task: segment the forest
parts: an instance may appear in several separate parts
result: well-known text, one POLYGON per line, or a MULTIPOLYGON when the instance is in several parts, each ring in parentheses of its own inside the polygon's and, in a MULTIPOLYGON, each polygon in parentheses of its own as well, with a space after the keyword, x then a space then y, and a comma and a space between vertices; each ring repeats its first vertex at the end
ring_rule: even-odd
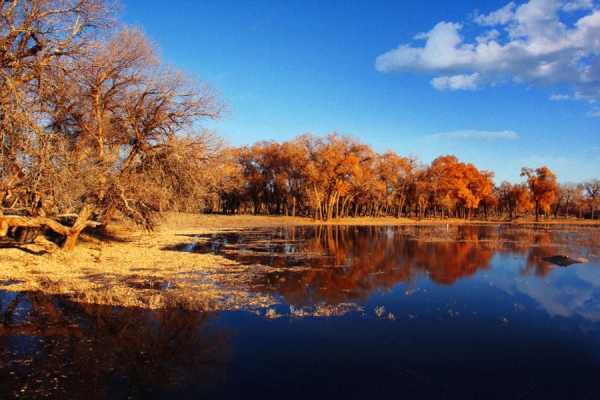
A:
POLYGON ((560 184, 555 174, 545 166, 521 169, 522 184, 494 183, 494 172, 481 170, 450 155, 440 156, 427 166, 414 156, 403 157, 391 150, 381 154, 355 136, 334 132, 321 136, 305 133, 285 142, 263 141, 249 146, 232 147, 216 134, 202 128, 202 121, 228 117, 230 110, 214 86, 163 62, 156 46, 140 30, 118 22, 119 5, 105 0, 0 0, 0 235, 26 243, 42 232, 65 249, 72 249, 85 228, 104 230, 116 214, 125 217, 146 229, 153 229, 160 213, 168 211, 200 213, 261 214, 304 217, 325 221, 346 217, 450 218, 511 220, 524 216, 539 218, 598 218, 600 180, 560 184))
POLYGON ((506 182, 496 185, 493 180, 494 172, 477 169, 473 164, 462 162, 452 155, 439 156, 429 165, 423 164, 415 157, 403 157, 390 150, 382 154, 373 151, 370 145, 360 142, 356 137, 335 133, 317 137, 308 132, 282 144, 272 141, 263 141, 250 146, 228 150, 232 153, 228 180, 238 183, 218 193, 217 200, 208 211, 227 213, 264 213, 275 215, 307 216, 317 220, 330 220, 334 218, 363 216, 378 217, 390 216, 412 218, 514 219, 525 215, 561 218, 597 218, 598 194, 600 190, 600 180, 596 179, 581 183, 558 183, 556 174, 544 166, 535 169, 523 167, 520 172, 523 182, 517 185, 506 182))

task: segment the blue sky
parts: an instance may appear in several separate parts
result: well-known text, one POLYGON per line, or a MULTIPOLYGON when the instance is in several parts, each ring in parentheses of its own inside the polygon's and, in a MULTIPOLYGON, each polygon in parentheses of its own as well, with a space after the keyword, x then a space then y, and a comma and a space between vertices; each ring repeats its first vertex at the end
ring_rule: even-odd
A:
POLYGON ((450 154, 496 174, 495 182, 521 182, 520 167, 548 167, 557 174, 559 182, 579 182, 600 177, 600 0, 459 1, 447 2, 428 0, 330 0, 324 1, 302 0, 178 0, 123 0, 122 21, 142 28, 160 48, 164 60, 216 85, 233 113, 223 121, 209 125, 236 147, 264 140, 286 141, 308 131, 321 136, 335 131, 354 135, 380 153, 390 149, 402 156, 414 155, 427 165, 438 156, 450 154))

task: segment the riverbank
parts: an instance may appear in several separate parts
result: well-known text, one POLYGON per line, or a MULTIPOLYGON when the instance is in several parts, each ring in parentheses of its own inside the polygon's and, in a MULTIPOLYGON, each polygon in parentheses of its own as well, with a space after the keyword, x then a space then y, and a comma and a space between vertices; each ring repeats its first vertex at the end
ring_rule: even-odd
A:
MULTIPOLYGON (((213 254, 201 254, 168 250, 173 246, 194 243, 195 235, 257 227, 316 225, 398 225, 487 223, 482 221, 446 220, 419 220, 388 218, 350 218, 328 222, 314 221, 308 218, 242 215, 205 215, 172 213, 165 215, 161 225, 153 233, 143 232, 122 221, 109 226, 109 236, 101 238, 84 234, 72 253, 63 251, 41 237, 31 244, 21 245, 0 241, 0 282, 4 282, 0 289, 8 292, 37 291, 55 295, 66 295, 77 301, 98 304, 156 308, 177 306, 192 309, 215 310, 246 308, 263 308, 275 304, 275 299, 252 288, 253 279, 258 274, 272 272, 273 268, 260 265, 243 265, 213 254)), ((598 221, 567 220, 550 220, 541 223, 556 225, 598 225, 598 221)), ((512 224, 527 225, 534 221, 521 220, 512 224)))
POLYGON ((250 215, 195 214, 177 213, 165 213, 163 222, 161 226, 162 229, 193 228, 228 228, 232 229, 268 226, 333 225, 357 225, 362 226, 371 225, 376 226, 399 225, 446 224, 483 224, 494 223, 525 225, 533 224, 550 225, 573 225, 600 226, 600 220, 587 220, 572 218, 564 219, 542 218, 537 222, 532 218, 519 218, 512 221, 492 219, 485 220, 473 219, 469 220, 454 218, 437 219, 429 218, 422 219, 386 217, 377 218, 371 217, 343 218, 326 221, 316 221, 312 218, 284 216, 250 215))
MULTIPOLYGON (((88 303, 149 308, 180 307, 188 309, 216 310, 225 309, 265 307, 275 302, 267 296, 252 293, 250 286, 251 277, 267 267, 242 265, 212 254, 196 254, 167 250, 170 246, 194 242, 194 236, 226 229, 226 222, 209 219, 202 223, 197 220, 191 221, 191 216, 174 215, 167 217, 162 226, 153 232, 143 232, 125 223, 117 223, 110 226, 107 237, 99 238, 84 233, 73 251, 68 252, 61 250, 54 244, 40 237, 34 243, 21 245, 10 243, 0 243, 0 282, 5 282, 0 289, 11 292, 32 291, 41 291, 47 294, 68 296, 77 301, 88 303)), ((240 227, 247 226, 247 222, 241 222, 240 227)))

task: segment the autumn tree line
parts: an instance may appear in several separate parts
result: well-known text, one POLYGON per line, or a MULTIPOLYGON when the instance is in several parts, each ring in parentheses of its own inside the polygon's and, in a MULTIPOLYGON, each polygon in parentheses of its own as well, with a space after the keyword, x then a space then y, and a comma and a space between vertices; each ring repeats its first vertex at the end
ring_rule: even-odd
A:
POLYGON ((568 218, 597 218, 600 189, 600 180, 595 179, 579 184, 559 184, 555 174, 545 166, 535 169, 524 167, 521 171, 522 183, 514 184, 503 182, 497 187, 493 180, 493 172, 478 169, 472 164, 462 162, 452 155, 440 156, 429 165, 422 164, 416 157, 402 157, 392 151, 377 153, 367 144, 361 142, 355 137, 335 132, 322 137, 307 133, 281 144, 274 141, 262 141, 249 146, 228 150, 232 161, 228 176, 223 176, 225 180, 236 183, 219 193, 219 206, 212 209, 224 213, 246 213, 311 217, 317 220, 364 216, 375 217, 390 216, 412 218, 450 218, 479 219, 500 218, 510 220, 529 214, 537 220, 541 217, 568 218))
POLYGON ((228 146, 215 134, 201 128, 201 121, 223 118, 230 111, 211 85, 162 61, 155 45, 139 30, 118 22, 119 4, 109 0, 0 0, 0 239, 8 236, 23 242, 43 233, 66 249, 72 249, 84 228, 105 229, 116 214, 151 230, 163 211, 246 213, 304 216, 320 220, 357 216, 430 218, 514 218, 526 214, 597 218, 599 180, 578 184, 557 185, 556 177, 548 168, 522 169, 524 184, 494 186, 492 173, 464 163, 452 156, 442 156, 425 167, 415 157, 403 158, 391 151, 379 154, 356 138, 335 132, 321 137, 306 133, 282 144, 270 140, 239 148, 228 146))

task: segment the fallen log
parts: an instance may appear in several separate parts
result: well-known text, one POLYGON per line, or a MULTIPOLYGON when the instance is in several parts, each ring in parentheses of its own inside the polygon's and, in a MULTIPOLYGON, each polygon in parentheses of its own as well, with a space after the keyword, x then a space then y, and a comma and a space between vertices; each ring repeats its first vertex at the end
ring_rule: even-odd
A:
MULTIPOLYGON (((6 225, 9 228, 18 227, 37 228, 41 228, 46 227, 61 235, 65 235, 69 232, 69 228, 52 219, 45 217, 32 217, 12 216, 6 216, 0 217, 0 226, 6 225)), ((5 236, 6 234, 2 235, 2 230, 0 230, 0 236, 5 236)))
MULTIPOLYGON (((9 216, 0 216, 0 237, 8 236, 10 229, 22 228, 27 230, 36 229, 48 229, 63 238, 67 249, 72 249, 81 231, 88 227, 97 227, 100 223, 95 221, 83 220, 78 221, 71 227, 66 226, 55 220, 47 217, 28 217, 7 215, 9 216)), ((34 239, 36 235, 26 235, 21 238, 26 237, 30 242, 34 239)), ((14 239, 21 241, 18 237, 14 239)))

